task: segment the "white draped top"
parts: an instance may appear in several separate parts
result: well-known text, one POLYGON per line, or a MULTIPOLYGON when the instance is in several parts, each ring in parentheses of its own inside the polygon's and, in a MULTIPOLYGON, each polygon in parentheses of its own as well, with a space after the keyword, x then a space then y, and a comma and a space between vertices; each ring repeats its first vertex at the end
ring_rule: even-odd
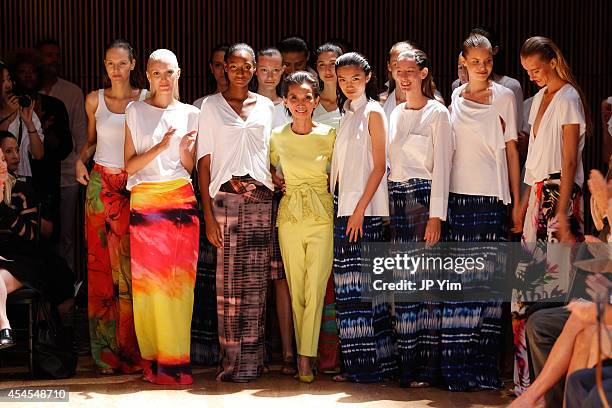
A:
POLYGON ((491 105, 478 103, 464 98, 461 94, 468 84, 461 85, 453 92, 451 106, 451 122, 455 136, 455 151, 453 159, 450 186, 450 192, 469 195, 489 196, 496 197, 508 205, 511 201, 505 143, 517 139, 515 98, 513 92, 507 88, 494 82, 490 82, 492 91, 492 101, 491 105), (503 128, 500 118, 505 123, 503 128))

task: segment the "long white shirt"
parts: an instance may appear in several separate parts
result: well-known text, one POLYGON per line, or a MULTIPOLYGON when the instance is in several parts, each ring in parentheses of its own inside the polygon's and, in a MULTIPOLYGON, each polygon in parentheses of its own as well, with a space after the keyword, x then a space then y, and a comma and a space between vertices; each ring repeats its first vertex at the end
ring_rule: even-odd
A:
POLYGON ((341 118, 340 110, 337 108, 331 111, 327 111, 320 102, 315 109, 313 113, 313 121, 325 124, 332 127, 337 129, 339 127, 341 118))
POLYGON ((392 113, 389 128, 389 155, 390 171, 389 180, 399 182, 414 179, 424 179, 432 181, 431 187, 429 216, 445 220, 447 212, 451 165, 454 148, 454 138, 450 121, 450 114, 446 107, 435 100, 429 100, 423 108, 416 110, 407 108, 405 103, 398 105, 392 113))
MULTIPOLYGON (((70 131, 72 136, 73 148, 72 152, 61 162, 61 187, 65 187, 78 185, 76 178, 76 162, 82 148, 85 144, 87 139, 87 119, 84 104, 84 94, 80 87, 73 83, 58 77, 57 82, 53 85, 47 95, 60 99, 64 104, 68 113, 70 131)), ((39 92, 45 94, 44 89, 39 92)))
MULTIPOLYGON (((96 150, 93 158, 94 162, 103 166, 113 168, 124 168, 125 119, 125 113, 114 113, 109 110, 104 98, 104 89, 98 90, 98 105, 95 112, 97 141, 96 146, 96 150)), ((138 100, 142 100, 145 98, 147 91, 143 89, 138 100)))
POLYGON ((256 94, 256 103, 246 120, 242 119, 231 107, 221 93, 211 95, 204 100, 199 119, 199 132, 197 148, 197 156, 198 160, 207 155, 211 155, 209 195, 213 197, 217 194, 222 184, 230 180, 234 176, 242 176, 249 175, 272 190, 273 186, 270 170, 269 155, 269 143, 271 132, 274 106, 270 99, 256 94))
POLYGON ((389 93, 385 102, 383 105, 383 110, 388 123, 390 120, 391 115, 394 109, 396 108, 397 104, 396 97, 396 93, 394 89, 391 93, 389 93))
POLYGON ((178 102, 173 106, 164 109, 153 106, 143 101, 137 101, 128 104, 125 115, 126 125, 130 131, 136 154, 143 154, 161 141, 167 131, 171 127, 176 129, 168 147, 145 166, 128 178, 127 189, 130 190, 134 186, 143 182, 161 182, 177 180, 182 178, 191 181, 190 175, 181 163, 179 146, 183 136, 189 132, 198 130, 198 116, 199 110, 194 106, 178 102))
MULTIPOLYGON (((374 166, 372 152, 372 145, 369 130, 369 116, 371 111, 379 112, 383 117, 386 139, 387 127, 383 109, 377 101, 368 101, 365 95, 354 101, 347 100, 344 107, 345 113, 342 117, 335 142, 330 177, 330 192, 334 193, 338 181, 338 217, 352 215, 358 202, 362 196, 366 185, 374 166)), ((389 216, 387 177, 383 176, 379 185, 364 214, 366 216, 389 216)))
POLYGON ((549 174, 560 173, 562 169, 563 125, 579 124, 579 132, 578 159, 574 181, 581 187, 584 181, 584 174, 582 162, 582 153, 585 141, 586 124, 582 102, 576 89, 569 84, 565 84, 553 97, 542 117, 536 135, 533 126, 547 87, 542 88, 533 98, 529 119, 531 129, 528 153, 525 165, 526 170, 524 182, 530 185, 548 178, 549 174))
POLYGON ((451 122, 455 136, 455 152, 453 158, 450 186, 450 191, 461 194, 498 197, 505 205, 511 202, 505 143, 517 139, 515 96, 508 88, 491 81, 492 101, 490 105, 477 103, 466 99, 460 95, 468 84, 458 87, 453 93, 451 105, 451 122), (502 126, 500 117, 505 124, 505 130, 502 126))
POLYGON ((523 127, 523 120, 524 122, 523 112, 521 108, 522 107, 523 97, 524 99, 522 88, 519 82, 515 79, 504 75, 499 78, 496 82, 501 85, 509 89, 513 92, 515 96, 516 118, 516 130, 521 130, 523 127))
POLYGON ((274 108, 272 126, 273 129, 279 127, 281 127, 288 123, 292 122, 292 118, 290 114, 288 114, 284 103, 281 102, 273 106, 274 108))
MULTIPOLYGON (((14 135, 19 141, 20 157, 20 162, 18 166, 17 173, 20 176, 31 177, 32 174, 29 157, 30 149, 30 140, 27 127, 21 119, 19 113, 17 113, 14 120, 8 125, 8 131, 14 135), (21 125, 21 136, 19 135, 20 123, 21 125)), ((41 123, 35 112, 32 112, 32 120, 38 135, 33 135, 34 137, 38 136, 43 144, 44 140, 44 134, 42 130, 41 123)))

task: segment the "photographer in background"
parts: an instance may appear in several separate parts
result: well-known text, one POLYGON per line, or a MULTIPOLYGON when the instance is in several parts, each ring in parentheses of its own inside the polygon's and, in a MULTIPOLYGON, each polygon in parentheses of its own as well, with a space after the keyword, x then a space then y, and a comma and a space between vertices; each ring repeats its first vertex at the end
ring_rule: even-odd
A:
POLYGON ((41 121, 44 134, 44 158, 40 160, 31 160, 33 180, 33 184, 43 204, 52 214, 54 229, 51 240, 54 244, 58 243, 60 232, 60 197, 61 163, 73 150, 72 136, 70 132, 68 113, 62 101, 56 98, 40 93, 43 70, 42 57, 37 51, 28 49, 15 52, 6 60, 14 82, 13 89, 18 93, 27 95, 34 101, 34 110, 41 121))
POLYGON ((13 89, 13 83, 7 66, 2 62, 0 62, 0 130, 6 130, 12 133, 17 138, 20 150, 21 159, 17 175, 20 177, 32 177, 32 172, 29 157, 40 160, 44 155, 44 137, 40 121, 34 110, 34 104, 29 96, 23 95, 15 95, 13 89))

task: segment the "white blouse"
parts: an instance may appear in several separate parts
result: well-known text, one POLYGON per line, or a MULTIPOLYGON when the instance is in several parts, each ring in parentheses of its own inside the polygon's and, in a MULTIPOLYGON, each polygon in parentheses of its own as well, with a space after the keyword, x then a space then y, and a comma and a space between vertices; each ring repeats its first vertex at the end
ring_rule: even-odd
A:
POLYGON ((389 151, 390 173, 389 180, 399 182, 415 179, 424 179, 432 181, 431 186, 429 216, 445 220, 447 212, 451 165, 454 148, 454 138, 450 121, 450 114, 446 107, 435 100, 429 100, 425 106, 419 110, 407 109, 405 103, 398 105, 391 115, 389 127, 389 151))
POLYGON ((550 174, 560 173, 562 169, 563 125, 579 124, 579 131, 578 160, 574 180, 577 185, 582 186, 584 179, 584 172, 582 162, 582 153, 585 141, 586 122, 582 102, 576 89, 569 84, 566 84, 556 92, 540 121, 539 127, 535 136, 533 126, 543 98, 546 88, 543 88, 534 96, 529 116, 529 123, 531 127, 529 146, 525 165, 526 171, 524 180, 526 184, 532 185, 547 178, 550 174))
MULTIPOLYGON (((366 185, 374 166, 373 161, 371 137, 369 131, 369 116, 372 111, 378 112, 382 115, 385 129, 385 139, 387 132, 387 127, 383 109, 377 101, 368 101, 365 95, 352 102, 347 100, 344 107, 345 113, 342 117, 335 142, 330 177, 330 192, 334 193, 338 181, 338 217, 352 215, 358 202, 362 196, 366 185)), ((377 189, 364 214, 366 216, 389 216, 387 177, 383 176, 377 189)))
POLYGON ((128 104, 125 115, 126 125, 130 131, 136 154, 143 154, 161 141, 170 127, 177 129, 170 141, 168 148, 159 154, 150 162, 140 170, 128 177, 127 186, 128 191, 135 185, 145 182, 160 182, 176 180, 181 178, 191 181, 190 175, 181 163, 179 146, 183 136, 189 132, 198 130, 198 116, 199 110, 194 106, 177 102, 175 106, 164 109, 153 106, 143 101, 138 101, 128 104))
MULTIPOLYGON (((121 114, 110 112, 104 98, 104 89, 98 90, 98 106, 95 113, 97 138, 96 149, 94 157, 94 162, 103 166, 113 168, 124 168, 125 117, 124 113, 121 114)), ((138 100, 143 100, 147 93, 147 89, 142 89, 138 100)))
MULTIPOLYGON (((8 126, 8 131, 14 135, 19 140, 20 158, 20 162, 17 171, 17 175, 31 178, 32 174, 29 157, 30 149, 30 140, 27 127, 24 122, 23 123, 18 112, 15 118, 8 126), (19 136, 20 123, 21 125, 21 136, 19 136)), ((44 134, 42 130, 41 122, 35 112, 32 112, 32 120, 38 136, 44 144, 44 134)))
POLYGON ((523 97, 524 99, 522 88, 518 80, 504 75, 499 78, 496 82, 501 85, 507 88, 513 92, 515 97, 516 116, 517 129, 520 130, 523 128, 523 124, 524 118, 522 109, 523 97))
POLYGON ((269 146, 274 110, 274 105, 268 98, 256 94, 256 103, 245 122, 233 109, 220 93, 211 95, 204 100, 199 119, 199 134, 197 146, 197 156, 198 160, 207 155, 211 155, 211 179, 209 187, 209 193, 212 198, 217 194, 222 184, 230 180, 234 176, 242 176, 249 175, 273 191, 273 185, 270 171, 269 154, 269 146))
POLYGON ((315 109, 313 113, 313 120, 317 122, 322 123, 337 129, 339 126, 341 118, 340 110, 337 108, 331 111, 327 111, 320 102, 315 109))
POLYGON ((490 82, 492 91, 492 101, 491 105, 478 103, 464 98, 461 94, 468 84, 463 84, 453 92, 451 106, 451 122, 455 136, 455 152, 453 157, 450 187, 450 191, 461 194, 498 197, 505 205, 511 202, 505 142, 517 139, 515 98, 513 92, 505 87, 494 82, 490 82), (503 129, 500 117, 506 125, 503 129))

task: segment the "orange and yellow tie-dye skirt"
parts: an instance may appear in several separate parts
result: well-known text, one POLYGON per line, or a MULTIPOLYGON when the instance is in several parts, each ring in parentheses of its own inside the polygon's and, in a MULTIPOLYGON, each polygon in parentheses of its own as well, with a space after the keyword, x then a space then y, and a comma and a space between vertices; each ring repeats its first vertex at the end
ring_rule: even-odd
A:
POLYGON ((198 249, 199 225, 197 205, 192 186, 187 180, 180 179, 175 181, 152 183, 141 183, 132 188, 130 212, 130 228, 131 262, 135 328, 141 355, 145 362, 144 379, 158 384, 192 384, 190 361, 190 334, 198 249))

